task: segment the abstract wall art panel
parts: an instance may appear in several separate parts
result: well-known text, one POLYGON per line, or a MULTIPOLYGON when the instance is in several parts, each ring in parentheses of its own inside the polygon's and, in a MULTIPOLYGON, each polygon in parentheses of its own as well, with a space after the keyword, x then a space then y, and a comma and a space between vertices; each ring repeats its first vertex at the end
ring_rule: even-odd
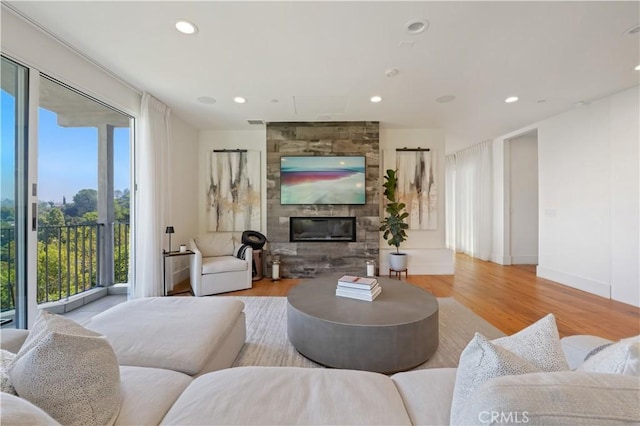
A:
POLYGON ((261 225, 260 209, 261 205, 260 155, 260 151, 220 152, 210 152, 209 171, 209 181, 207 187, 207 205, 208 227, 209 231, 230 231, 261 230, 261 225))
POLYGON ((324 204, 365 204, 366 198, 365 173, 365 156, 282 156, 281 161, 280 177, 281 185, 281 205, 296 205, 307 204, 311 205, 324 204))
POLYGON ((407 219, 409 229, 422 230, 437 230, 437 188, 435 180, 436 173, 435 168, 435 155, 430 151, 398 151, 396 157, 396 167, 398 171, 398 189, 400 200, 406 204, 409 215, 407 219))

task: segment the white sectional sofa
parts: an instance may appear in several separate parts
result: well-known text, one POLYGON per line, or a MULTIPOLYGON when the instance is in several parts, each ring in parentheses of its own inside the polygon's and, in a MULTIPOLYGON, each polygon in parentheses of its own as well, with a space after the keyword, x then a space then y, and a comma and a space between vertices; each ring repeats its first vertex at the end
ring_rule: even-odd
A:
MULTIPOLYGON (((167 325, 166 334, 159 331, 144 332, 146 326, 159 320, 154 311, 152 321, 146 321, 142 310, 137 312, 135 324, 129 324, 123 319, 104 328, 120 362, 120 389, 122 402, 114 422, 118 425, 205 425, 209 424, 242 425, 258 424, 373 425, 445 425, 450 423, 450 412, 458 374, 455 368, 427 369, 400 373, 390 376, 362 371, 281 367, 235 367, 205 373, 209 361, 203 361, 200 366, 185 367, 182 360, 191 350, 178 349, 180 354, 165 361, 156 359, 172 355, 170 351, 162 351, 161 344, 150 349, 141 347, 141 357, 135 357, 135 346, 116 341, 117 327, 142 328, 138 335, 160 333, 156 336, 139 337, 141 340, 158 339, 165 341, 167 347, 172 347, 173 329, 167 325)), ((502 424, 506 423, 547 424, 638 424, 640 420, 637 403, 640 396, 640 384, 637 376, 563 371, 556 373, 538 373, 508 376, 490 380, 470 398, 459 424, 502 424)), ((56 424, 55 420, 22 398, 2 393, 1 424, 56 424)), ((582 336, 563 340, 563 345, 570 365, 576 367, 596 347, 607 341, 582 336)), ((185 303, 184 308, 193 312, 195 306, 177 300, 212 300, 175 298, 141 303, 169 312, 179 308, 170 305, 185 303)), ((1 348, 17 351, 24 340, 24 332, 7 333, 3 331, 1 348)), ((121 317, 128 313, 120 308, 95 319, 92 323, 121 317)), ((233 298, 219 298, 231 304, 237 304, 233 298)), ((180 321, 170 314, 168 320, 180 321)), ((217 356, 215 350, 209 352, 209 356, 217 356)), ((201 321, 200 326, 205 327, 208 323, 201 321)), ((193 340, 192 334, 184 340, 193 340)))
POLYGON ((243 310, 245 305, 241 300, 230 297, 203 298, 161 297, 155 298, 135 299, 115 306, 95 316, 86 324, 87 328, 103 335, 108 339, 115 352, 120 365, 160 368, 177 371, 195 377, 213 371, 230 367, 244 344, 246 337, 246 319, 243 310))

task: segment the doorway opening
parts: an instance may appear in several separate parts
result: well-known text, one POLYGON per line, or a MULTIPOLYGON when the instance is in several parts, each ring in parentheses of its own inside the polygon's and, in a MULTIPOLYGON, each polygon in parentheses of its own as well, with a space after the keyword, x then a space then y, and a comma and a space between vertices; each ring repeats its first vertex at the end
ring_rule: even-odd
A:
POLYGON ((509 162, 510 178, 509 182, 510 216, 510 254, 511 264, 538 265, 539 213, 538 174, 538 138, 537 129, 509 140, 509 162))

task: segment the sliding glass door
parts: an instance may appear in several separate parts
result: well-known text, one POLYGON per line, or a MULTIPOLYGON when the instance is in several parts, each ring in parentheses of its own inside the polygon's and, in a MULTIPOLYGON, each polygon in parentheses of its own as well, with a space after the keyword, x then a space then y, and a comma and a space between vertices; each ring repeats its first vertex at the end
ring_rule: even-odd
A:
POLYGON ((131 163, 133 118, 109 106, 39 72, 2 56, 1 127, 1 149, 0 284, 0 324, 4 327, 26 328, 37 312, 37 304, 65 304, 73 297, 100 287, 129 282, 129 267, 131 254, 129 232, 130 224, 131 163))
POLYGON ((1 57, 1 127, 0 131, 1 143, 1 173, 0 198, 1 202, 0 225, 0 323, 2 327, 25 328, 27 317, 27 262, 28 202, 28 70, 19 64, 1 57))

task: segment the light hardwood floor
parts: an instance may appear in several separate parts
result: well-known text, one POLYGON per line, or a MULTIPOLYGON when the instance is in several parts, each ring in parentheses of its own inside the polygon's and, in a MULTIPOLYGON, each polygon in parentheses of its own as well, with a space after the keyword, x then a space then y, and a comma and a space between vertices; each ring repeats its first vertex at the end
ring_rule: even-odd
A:
MULTIPOLYGON (((615 340, 640 334, 640 308, 603 298, 537 277, 535 273, 535 266, 528 265, 518 266, 502 266, 494 263, 477 260, 465 255, 456 255, 456 275, 409 275, 406 281, 431 292, 437 297, 452 297, 507 334, 513 334, 549 313, 555 314, 561 337, 576 334, 592 334, 615 340)), ((284 279, 273 283, 269 278, 254 282, 252 289, 228 293, 226 295, 267 296, 286 296, 290 288, 299 283, 298 279, 284 279)), ((176 293, 188 286, 188 281, 177 286, 176 293)))

